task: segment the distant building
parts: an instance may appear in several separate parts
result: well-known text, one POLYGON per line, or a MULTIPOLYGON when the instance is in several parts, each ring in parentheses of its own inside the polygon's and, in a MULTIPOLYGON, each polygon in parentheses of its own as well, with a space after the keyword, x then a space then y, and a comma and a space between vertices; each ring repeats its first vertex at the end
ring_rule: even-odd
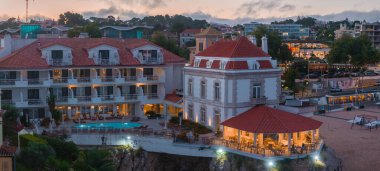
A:
POLYGON ((347 35, 352 37, 356 37, 356 34, 354 29, 352 29, 348 28, 346 24, 341 23, 340 26, 340 28, 338 30, 334 31, 335 35, 335 39, 340 39, 343 35, 347 35))
POLYGON ((187 43, 193 41, 195 42, 195 35, 201 32, 201 29, 188 29, 184 30, 181 34, 180 32, 180 45, 181 47, 185 47, 187 43))
POLYGON ((368 23, 364 21, 361 24, 357 23, 355 25, 355 31, 358 35, 358 33, 367 35, 372 43, 374 47, 380 49, 380 22, 370 23, 368 23))
POLYGON ((50 28, 45 28, 43 29, 44 33, 37 34, 37 38, 68 38, 68 32, 74 28, 71 27, 61 26, 58 26, 50 28))
MULTIPOLYGON (((281 90, 281 71, 277 66, 277 62, 266 52, 268 48, 261 49, 256 46, 245 37, 241 37, 236 40, 219 40, 200 53, 196 54, 195 58, 188 67, 184 68, 184 117, 212 128, 215 130, 220 130, 220 123, 250 109, 255 106, 264 104, 275 105, 279 103, 279 98, 281 90)), ((267 45, 267 40, 265 37, 262 43, 267 45)))
POLYGON ((199 54, 198 53, 203 51, 213 44, 217 41, 223 39, 223 36, 221 32, 212 27, 209 27, 205 29, 202 29, 200 33, 196 34, 196 46, 194 50, 193 48, 190 54, 190 60, 191 62, 194 58, 195 54, 199 54))
POLYGON ((297 39, 302 40, 306 39, 310 37, 310 29, 307 27, 303 27, 302 25, 298 24, 263 24, 255 22, 251 22, 253 23, 244 24, 245 28, 245 35, 248 35, 255 31, 256 28, 260 26, 263 26, 267 28, 268 30, 278 32, 284 41, 285 40, 293 40, 297 39))
POLYGON ((307 59, 314 56, 315 57, 319 57, 317 58, 323 59, 328 55, 331 49, 330 48, 328 45, 318 41, 307 41, 298 40, 294 41, 290 41, 284 42, 289 48, 292 53, 293 56, 296 57, 307 58, 307 59))
POLYGON ((210 23, 210 25, 214 28, 215 28, 220 31, 224 34, 231 34, 233 33, 233 29, 230 25, 226 24, 214 23, 210 23))
POLYGON ((119 39, 126 38, 136 38, 138 39, 145 38, 149 37, 149 34, 145 34, 151 30, 152 28, 153 27, 143 26, 126 27, 124 26, 103 26, 105 27, 100 27, 100 31, 101 31, 103 37, 112 38, 121 38, 119 39))

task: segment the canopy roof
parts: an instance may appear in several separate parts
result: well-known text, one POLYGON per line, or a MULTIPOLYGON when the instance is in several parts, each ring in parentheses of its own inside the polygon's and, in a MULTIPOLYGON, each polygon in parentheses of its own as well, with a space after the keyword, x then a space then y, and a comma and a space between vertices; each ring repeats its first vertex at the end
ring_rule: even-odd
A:
POLYGON ((322 123, 313 119, 302 116, 284 111, 276 109, 266 106, 259 106, 252 108, 247 111, 240 114, 221 123, 224 127, 225 126, 245 131, 255 133, 288 133, 299 132, 318 129, 322 123))

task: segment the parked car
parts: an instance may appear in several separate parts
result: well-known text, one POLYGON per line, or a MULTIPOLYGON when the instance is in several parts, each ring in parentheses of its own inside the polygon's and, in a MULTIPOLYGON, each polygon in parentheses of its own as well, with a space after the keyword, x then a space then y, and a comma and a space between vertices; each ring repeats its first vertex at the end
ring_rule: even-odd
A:
POLYGON ((338 88, 332 88, 331 87, 330 92, 342 92, 342 89, 338 88))
POLYGON ((376 73, 372 70, 368 70, 364 72, 364 75, 367 76, 375 76, 378 74, 376 73))
POLYGON ((359 77, 360 75, 360 73, 356 72, 351 73, 351 76, 354 77, 359 77))

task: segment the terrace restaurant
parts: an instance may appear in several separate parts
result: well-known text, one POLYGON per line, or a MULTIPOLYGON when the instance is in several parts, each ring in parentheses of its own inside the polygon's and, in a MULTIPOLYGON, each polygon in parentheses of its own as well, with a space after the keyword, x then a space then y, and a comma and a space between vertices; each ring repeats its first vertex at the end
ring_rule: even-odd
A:
POLYGON ((294 114, 266 106, 258 106, 251 109, 225 121, 220 124, 223 125, 223 134, 222 145, 226 147, 239 150, 244 152, 268 156, 290 156, 296 154, 308 154, 316 150, 319 146, 321 144, 319 140, 319 129, 322 123, 313 119, 294 114))

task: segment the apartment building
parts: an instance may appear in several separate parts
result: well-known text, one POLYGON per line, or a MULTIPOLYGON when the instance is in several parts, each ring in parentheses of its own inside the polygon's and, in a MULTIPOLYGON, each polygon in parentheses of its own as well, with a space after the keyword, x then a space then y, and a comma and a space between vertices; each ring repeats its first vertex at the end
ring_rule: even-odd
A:
POLYGON ((219 40, 203 51, 197 54, 191 64, 184 68, 184 117, 212 128, 215 130, 220 130, 220 123, 230 118, 248 110, 257 105, 265 104, 270 105, 277 105, 279 102, 279 98, 281 90, 281 78, 280 80, 281 71, 277 66, 277 62, 268 55, 267 37, 263 37, 262 41, 263 45, 263 50, 258 47, 244 36, 236 40, 219 40))
POLYGON ((245 35, 249 35, 253 33, 258 27, 262 26, 266 28, 270 31, 278 32, 282 39, 287 40, 295 40, 297 39, 302 40, 306 39, 310 37, 310 28, 306 27, 301 26, 303 25, 297 24, 263 24, 255 22, 251 22, 251 23, 244 24, 245 29, 244 31, 245 35))
POLYGON ((368 23, 364 21, 361 23, 356 23, 354 29, 356 34, 364 34, 368 36, 374 47, 380 49, 380 22, 368 23))
POLYGON ((164 49, 146 40, 140 39, 110 39, 106 38, 94 39, 82 39, 37 39, 32 43, 0 59, 0 87, 2 91, 2 103, 12 104, 31 118, 49 117, 50 115, 47 103, 47 97, 55 95, 57 108, 68 118, 76 117, 80 114, 89 115, 108 114, 131 115, 143 116, 145 111, 152 110, 162 113, 165 95, 182 88, 182 74, 182 70, 186 61, 164 49))

